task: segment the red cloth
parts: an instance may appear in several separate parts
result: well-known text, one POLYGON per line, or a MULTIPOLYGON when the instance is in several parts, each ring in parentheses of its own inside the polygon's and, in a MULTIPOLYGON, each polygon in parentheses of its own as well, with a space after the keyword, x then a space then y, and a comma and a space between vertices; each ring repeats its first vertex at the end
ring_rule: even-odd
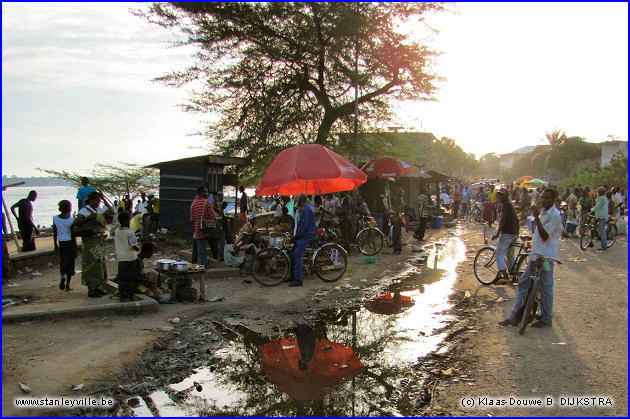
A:
POLYGON ((190 219, 193 223, 194 229, 194 239, 201 239, 209 237, 210 233, 201 231, 201 218, 212 219, 216 219, 216 214, 214 210, 213 206, 205 197, 197 196, 191 205, 190 212, 190 219))

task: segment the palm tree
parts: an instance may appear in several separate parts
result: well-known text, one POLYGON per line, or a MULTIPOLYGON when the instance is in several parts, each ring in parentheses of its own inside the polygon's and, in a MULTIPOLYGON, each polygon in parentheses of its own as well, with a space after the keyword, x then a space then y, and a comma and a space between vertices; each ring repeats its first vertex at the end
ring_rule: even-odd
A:
POLYGON ((555 128, 554 129, 554 130, 545 134, 545 138, 547 142, 551 145, 552 148, 556 148, 558 146, 562 145, 567 139, 567 137, 565 133, 559 129, 555 128))

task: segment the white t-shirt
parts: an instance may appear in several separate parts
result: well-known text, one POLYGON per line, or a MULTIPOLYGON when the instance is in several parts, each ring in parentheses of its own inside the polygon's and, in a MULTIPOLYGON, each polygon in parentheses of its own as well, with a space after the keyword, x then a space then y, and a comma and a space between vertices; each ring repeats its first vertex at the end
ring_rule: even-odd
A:
POLYGON ((148 203, 146 201, 144 202, 141 201, 138 205, 137 203, 137 211, 141 213, 143 215, 147 213, 148 213, 147 206, 148 203))
POLYGON ((441 192, 441 198, 444 204, 449 204, 451 203, 451 199, 450 199, 449 195, 443 192, 442 194, 441 192))
POLYGON ((86 217, 91 216, 89 215, 93 214, 98 212, 91 207, 92 206, 86 205, 84 207, 79 210, 78 214, 80 214, 86 217))
POLYGON ((70 227, 74 220, 71 216, 66 219, 62 218, 57 215, 53 217, 53 223, 56 227, 57 231, 57 240, 61 242, 62 241, 71 241, 72 239, 70 227))
POLYGON ((115 250, 117 259, 119 262, 130 261, 135 261, 137 258, 138 252, 131 247, 137 243, 137 239, 133 231, 126 227, 121 227, 116 230, 114 238, 115 250))
POLYGON ((533 261, 537 259, 536 253, 537 254, 550 258, 557 258, 559 247, 559 242, 563 229, 560 212, 553 204, 549 210, 542 209, 539 217, 542 225, 548 234, 549 236, 546 241, 542 239, 537 228, 534 234, 530 259, 533 261))

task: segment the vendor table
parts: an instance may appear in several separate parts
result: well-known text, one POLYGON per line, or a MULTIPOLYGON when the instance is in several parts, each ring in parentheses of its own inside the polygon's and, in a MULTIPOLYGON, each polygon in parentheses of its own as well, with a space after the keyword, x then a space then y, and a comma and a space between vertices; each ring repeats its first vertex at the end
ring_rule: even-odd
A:
MULTIPOLYGON (((178 283, 179 281, 188 280, 193 280, 191 281, 199 280, 199 301, 203 302, 206 301, 205 296, 205 269, 190 269, 186 271, 175 271, 171 270, 167 271, 161 271, 162 274, 169 278, 169 284, 173 299, 177 299, 178 283)), ((161 281, 158 281, 158 286, 161 286, 161 281)))

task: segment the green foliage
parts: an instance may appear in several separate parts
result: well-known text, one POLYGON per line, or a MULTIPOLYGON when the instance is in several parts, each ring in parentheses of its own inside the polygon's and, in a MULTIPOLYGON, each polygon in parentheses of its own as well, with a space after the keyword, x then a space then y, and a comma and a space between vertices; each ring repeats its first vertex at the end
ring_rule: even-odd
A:
POLYGON ((99 164, 89 173, 80 174, 76 172, 59 171, 37 168, 41 172, 73 182, 77 187, 81 187, 81 177, 89 177, 90 185, 98 190, 115 199, 121 200, 125 195, 129 194, 132 200, 143 192, 160 187, 157 169, 149 168, 130 163, 123 163, 119 165, 111 165, 99 164))
POLYGON ((479 165, 478 172, 479 176, 487 178, 495 178, 499 176, 500 168, 500 158, 495 152, 484 154, 479 160, 479 165))
POLYGON ((358 82, 361 125, 363 129, 373 127, 389 117, 390 103, 399 100, 433 100, 436 76, 428 70, 437 54, 400 31, 406 22, 422 23, 426 13, 444 11, 444 4, 417 2, 389 3, 315 3, 235 2, 231 3, 153 3, 144 11, 133 12, 150 22, 178 32, 184 37, 174 45, 191 45, 197 48, 196 62, 188 68, 170 73, 155 79, 169 86, 180 87, 192 82, 202 87, 192 92, 188 103, 183 106, 184 111, 221 114, 218 119, 209 123, 201 134, 213 142, 213 152, 252 158, 252 164, 243 175, 252 179, 261 175, 277 153, 286 147, 300 143, 331 144, 337 133, 352 131, 354 108, 354 82, 358 82), (355 77, 355 47, 359 47, 358 77, 355 77))
POLYGON ((563 145, 566 141, 567 139, 566 134, 562 131, 556 128, 550 132, 546 132, 545 137, 546 141, 550 144, 552 148, 563 145))
POLYGON ((610 164, 600 169, 590 169, 586 168, 575 174, 565 178, 558 182, 559 187, 563 188, 566 186, 575 186, 579 184, 585 185, 589 185, 593 188, 604 185, 613 186, 620 186, 627 190, 628 180, 627 172, 628 170, 628 159, 619 151, 611 160, 610 164))

